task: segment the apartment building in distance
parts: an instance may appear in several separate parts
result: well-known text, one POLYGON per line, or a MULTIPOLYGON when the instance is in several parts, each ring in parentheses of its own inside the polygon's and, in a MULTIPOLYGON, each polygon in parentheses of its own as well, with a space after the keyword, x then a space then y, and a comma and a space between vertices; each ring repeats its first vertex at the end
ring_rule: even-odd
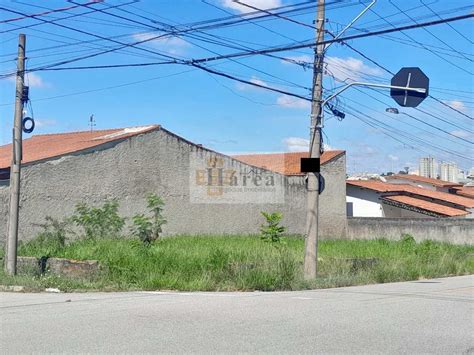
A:
POLYGON ((440 179, 442 180, 451 182, 456 183, 458 182, 458 177, 459 171, 457 167, 456 163, 450 162, 442 162, 440 165, 440 179))
POLYGON ((425 177, 437 179, 437 172, 438 168, 436 160, 434 157, 422 157, 421 159, 420 157, 419 168, 419 175, 425 177))

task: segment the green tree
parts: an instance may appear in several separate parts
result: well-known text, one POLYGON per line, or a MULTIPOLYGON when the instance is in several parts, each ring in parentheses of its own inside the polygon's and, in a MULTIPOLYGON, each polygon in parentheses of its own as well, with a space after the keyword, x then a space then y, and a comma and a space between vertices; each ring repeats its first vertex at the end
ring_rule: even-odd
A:
POLYGON ((78 226, 82 227, 84 231, 84 236, 88 239, 94 239, 98 238, 102 239, 113 238, 119 236, 125 223, 125 219, 119 216, 118 211, 119 204, 115 199, 110 201, 106 201, 102 207, 91 207, 84 203, 80 203, 76 205, 75 213, 72 217, 72 221, 78 226))

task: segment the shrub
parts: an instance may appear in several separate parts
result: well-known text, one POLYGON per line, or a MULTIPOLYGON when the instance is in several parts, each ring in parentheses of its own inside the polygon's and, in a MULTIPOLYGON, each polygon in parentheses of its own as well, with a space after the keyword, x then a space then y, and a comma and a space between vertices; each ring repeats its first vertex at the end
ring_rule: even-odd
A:
POLYGON ((402 234, 400 240, 401 249, 406 252, 414 252, 417 244, 413 236, 409 234, 402 234))
POLYGON ((153 217, 146 216, 143 214, 138 214, 133 217, 133 225, 131 229, 132 234, 140 239, 144 244, 148 245, 152 243, 153 241, 158 240, 162 231, 162 226, 167 223, 166 219, 161 215, 164 207, 164 201, 160 197, 155 194, 149 194, 147 197, 147 206, 153 217))
POLYGON ((111 201, 106 201, 102 208, 91 207, 84 203, 77 204, 76 207, 75 213, 72 217, 72 221, 78 226, 82 227, 84 230, 84 236, 88 239, 104 239, 117 237, 120 233, 125 223, 125 219, 119 216, 118 211, 118 203, 115 199, 111 201))
POLYGON ((69 229, 70 225, 70 219, 65 219, 61 221, 49 216, 45 216, 45 223, 39 225, 43 230, 31 241, 27 243, 27 247, 30 253, 38 254, 36 256, 50 256, 60 251, 66 246, 67 234, 71 232, 69 229))
POLYGON ((283 216, 280 212, 275 212, 271 213, 261 212, 261 214, 265 217, 267 224, 265 225, 261 225, 260 232, 261 230, 261 239, 271 242, 277 243, 281 241, 281 238, 286 229, 285 227, 279 225, 283 216))

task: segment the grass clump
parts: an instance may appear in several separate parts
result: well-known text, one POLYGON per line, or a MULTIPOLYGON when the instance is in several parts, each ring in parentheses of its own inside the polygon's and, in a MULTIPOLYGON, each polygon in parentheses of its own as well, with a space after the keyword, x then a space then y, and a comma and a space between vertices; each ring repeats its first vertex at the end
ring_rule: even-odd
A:
POLYGON ((151 290, 162 289, 216 291, 251 290, 290 290, 412 280, 474 273, 474 247, 427 241, 417 243, 409 238, 403 238, 399 241, 377 240, 324 240, 319 243, 318 279, 309 282, 302 280, 302 270, 305 241, 301 238, 286 238, 285 243, 265 243, 258 236, 180 236, 158 240, 147 246, 137 239, 85 239, 73 241, 61 248, 51 248, 35 241, 20 244, 19 255, 36 256, 46 255, 83 260, 99 260, 108 270, 95 281, 71 280, 50 275, 34 278, 24 276, 8 277, 0 272, 0 284, 18 284, 42 287, 57 287, 63 290, 82 289, 121 290, 151 290), (364 260, 375 259, 374 263, 355 263, 354 260, 364 260))

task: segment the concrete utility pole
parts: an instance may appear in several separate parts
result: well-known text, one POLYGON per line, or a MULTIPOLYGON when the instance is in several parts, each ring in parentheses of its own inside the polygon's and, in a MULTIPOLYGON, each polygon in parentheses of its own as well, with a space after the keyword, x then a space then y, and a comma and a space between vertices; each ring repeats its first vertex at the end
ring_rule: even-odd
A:
POLYGON ((6 247, 5 270, 7 274, 12 275, 16 274, 17 258, 18 227, 19 213, 20 183, 20 177, 22 154, 22 129, 23 109, 24 103, 27 98, 27 93, 25 96, 24 83, 25 57, 26 36, 20 33, 19 37, 17 67, 15 111, 14 119, 13 138, 12 146, 13 152, 10 173, 10 205, 8 229, 8 233, 6 247))
MULTIPOLYGON (((318 0, 318 6, 316 20, 316 44, 314 60, 313 83, 311 114, 310 143, 310 158, 320 158, 321 142, 321 135, 322 92, 322 86, 324 57, 323 59, 325 46, 321 44, 324 40, 325 8, 325 0, 318 0)), ((317 265, 318 222, 319 194, 319 173, 310 172, 307 176, 307 208, 304 265, 304 275, 305 279, 312 279, 316 277, 317 265)))

